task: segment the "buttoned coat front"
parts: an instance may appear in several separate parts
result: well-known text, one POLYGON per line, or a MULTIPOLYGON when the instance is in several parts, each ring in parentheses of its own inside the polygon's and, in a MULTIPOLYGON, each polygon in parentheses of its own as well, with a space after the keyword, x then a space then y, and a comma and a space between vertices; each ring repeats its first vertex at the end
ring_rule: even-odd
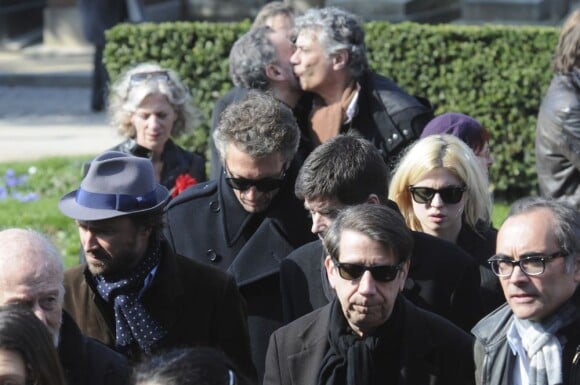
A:
MULTIPOLYGON (((468 385, 474 383, 472 352, 473 342, 472 337, 443 318, 418 308, 408 301, 404 299, 403 344, 401 351, 401 365, 398 379, 395 383, 399 385, 455 385, 468 385)), ((331 303, 302 317, 278 330, 271 336, 266 361, 266 370, 263 385, 296 385, 317 384, 318 371, 329 347, 328 338, 328 331, 331 303)))
POLYGON ((253 359, 259 375, 263 373, 265 355, 270 334, 282 325, 282 311, 279 276, 279 264, 292 250, 314 239, 314 235, 310 231, 310 221, 301 202, 294 197, 291 182, 283 186, 279 191, 265 212, 259 214, 247 213, 236 198, 233 191, 227 184, 222 173, 219 180, 206 182, 186 190, 170 203, 166 212, 166 237, 173 246, 176 253, 220 268, 233 276, 248 307, 248 321, 253 359))
MULTIPOLYGON (((143 305, 167 332, 167 335, 152 348, 152 354, 171 348, 198 346, 212 346, 222 350, 251 378, 255 378, 255 371, 250 359, 249 342, 245 306, 233 279, 217 269, 190 260, 172 253, 168 245, 164 244, 162 248, 162 259, 152 283, 143 295, 143 305)), ((102 299, 96 292, 92 283, 92 277, 84 265, 80 265, 66 271, 64 280, 66 290, 64 307, 72 316, 84 334, 98 340, 115 349, 115 320, 113 306, 102 299)), ((142 358, 138 353, 128 358, 133 362, 142 358)))

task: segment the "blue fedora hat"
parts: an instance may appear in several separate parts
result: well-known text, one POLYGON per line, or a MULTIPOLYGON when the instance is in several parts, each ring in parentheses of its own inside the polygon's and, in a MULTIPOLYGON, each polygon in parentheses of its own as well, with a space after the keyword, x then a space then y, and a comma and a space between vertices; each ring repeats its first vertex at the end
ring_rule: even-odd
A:
POLYGON ((155 176, 152 164, 150 160, 115 151, 109 151, 98 156, 91 162, 87 173, 81 183, 80 188, 65 195, 60 199, 59 208, 63 214, 77 220, 90 221, 108 219, 126 215, 150 212, 163 208, 169 197, 168 189, 155 181, 155 176))

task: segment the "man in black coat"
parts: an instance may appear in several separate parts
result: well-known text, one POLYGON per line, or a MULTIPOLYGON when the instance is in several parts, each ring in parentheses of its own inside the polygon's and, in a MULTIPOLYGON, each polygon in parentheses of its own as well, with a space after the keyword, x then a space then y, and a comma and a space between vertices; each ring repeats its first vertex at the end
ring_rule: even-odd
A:
POLYGON ((343 209, 324 236, 324 245, 328 252, 324 266, 330 285, 336 293, 336 298, 329 304, 306 315, 276 331, 271 337, 267 357, 264 385, 341 384, 355 385, 392 384, 421 385, 425 384, 466 385, 474 383, 474 367, 471 355, 473 337, 443 318, 415 306, 401 295, 409 269, 413 243, 413 238, 400 213, 384 205, 362 204, 343 209))
MULTIPOLYGON (((316 148, 308 157, 300 170, 296 183, 296 195, 303 200, 312 217, 312 232, 322 237, 340 210, 348 206, 365 203, 384 204, 398 211, 395 203, 387 200, 388 170, 380 154, 368 140, 351 135, 339 135, 316 148)), ((411 232, 415 244, 409 272, 403 293, 405 297, 418 306, 443 316, 467 331, 483 316, 479 283, 480 279, 477 262, 453 244, 421 232, 411 232)), ((291 253, 282 263, 280 271, 285 322, 291 321, 330 302, 335 296, 334 291, 330 289, 323 264, 326 253, 323 249, 322 242, 318 240, 305 245, 291 253)))
POLYGON ((315 94, 307 126, 304 128, 301 149, 306 155, 315 147, 341 132, 356 131, 375 145, 380 151, 389 168, 394 166, 402 150, 418 138, 427 122, 434 116, 428 101, 409 95, 394 82, 369 70, 362 25, 354 14, 332 7, 318 9, 312 9, 296 19, 295 33, 296 37, 296 51, 290 59, 303 91, 315 94))
POLYGON ((68 385, 69 384, 104 385, 125 385, 129 379, 130 369, 125 357, 97 341, 83 335, 71 316, 63 310, 63 264, 59 253, 53 244, 40 234, 30 230, 20 229, 8 229, 0 232, 0 305, 19 304, 29 306, 36 316, 46 325, 54 340, 68 385))
POLYGON ((298 146, 299 132, 291 110, 271 96, 255 91, 248 93, 248 98, 238 103, 230 105, 224 112, 213 138, 220 155, 224 171, 219 179, 194 186, 182 193, 170 203, 166 211, 166 237, 177 253, 217 267, 232 274, 248 307, 248 322, 253 359, 260 375, 264 369, 264 360, 268 339, 272 331, 282 326, 282 312, 279 277, 279 263, 293 250, 315 238, 309 231, 309 222, 306 211, 293 194, 292 162, 298 146))

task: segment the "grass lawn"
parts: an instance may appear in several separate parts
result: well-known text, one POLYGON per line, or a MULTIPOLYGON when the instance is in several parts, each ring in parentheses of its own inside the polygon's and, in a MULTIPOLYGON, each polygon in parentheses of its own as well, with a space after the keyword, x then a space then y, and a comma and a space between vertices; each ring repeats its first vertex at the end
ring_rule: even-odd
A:
MULTIPOLYGON (((57 158, 49 158, 37 161, 22 162, 0 163, 0 229, 11 227, 18 227, 31 228, 48 235, 64 254, 66 267, 70 267, 78 263, 79 242, 77 230, 73 220, 61 214, 57 207, 58 201, 62 195, 77 188, 81 179, 81 168, 83 163, 92 157, 57 158), (38 200, 23 202, 31 192, 37 194, 38 200), (14 194, 19 199, 13 198, 14 194)), ((497 201, 494 206, 493 219, 493 224, 497 228, 501 225, 508 211, 509 204, 497 201)))

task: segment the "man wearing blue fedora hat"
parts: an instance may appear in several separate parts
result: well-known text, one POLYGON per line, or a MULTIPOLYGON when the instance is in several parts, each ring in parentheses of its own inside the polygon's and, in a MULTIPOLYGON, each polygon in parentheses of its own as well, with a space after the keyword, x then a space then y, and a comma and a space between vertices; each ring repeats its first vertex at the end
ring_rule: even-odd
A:
POLYGON ((70 312, 84 333, 103 342, 124 354, 133 362, 144 356, 174 347, 202 345, 218 347, 231 357, 246 375, 254 378, 255 372, 250 357, 245 305, 233 279, 217 269, 174 254, 162 236, 162 211, 169 197, 169 190, 155 181, 153 166, 149 160, 110 150, 93 159, 80 188, 60 198, 59 207, 62 212, 76 221, 86 262, 65 272, 65 309, 70 312))

